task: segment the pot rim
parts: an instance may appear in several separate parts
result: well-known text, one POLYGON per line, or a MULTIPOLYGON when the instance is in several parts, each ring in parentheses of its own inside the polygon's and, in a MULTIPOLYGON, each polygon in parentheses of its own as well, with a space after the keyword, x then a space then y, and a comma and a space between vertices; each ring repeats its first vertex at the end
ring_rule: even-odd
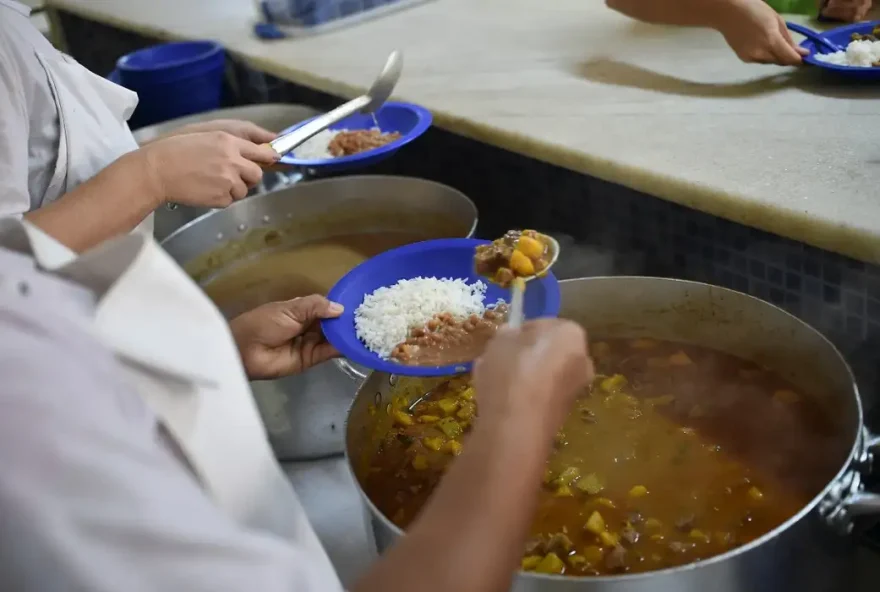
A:
MULTIPOLYGON (((573 576, 540 574, 518 570, 514 573, 514 578, 568 582, 583 581, 603 583, 633 582, 661 575, 669 575, 692 570, 724 561, 745 553, 765 544, 787 530, 810 514, 831 491, 852 469, 851 465, 861 446, 862 434, 865 430, 863 410, 858 386, 850 366, 836 346, 818 330, 780 307, 745 293, 708 283, 674 278, 626 275, 622 276, 596 276, 562 279, 559 284, 564 284, 587 280, 648 279, 654 281, 683 283, 744 296, 776 310, 801 323, 821 338, 837 355, 843 363, 852 386, 852 393, 855 398, 858 422, 854 430, 853 441, 845 461, 826 486, 796 513, 780 525, 748 543, 707 559, 679 566, 631 574, 592 576, 573 576)), ((349 451, 349 424, 351 413, 365 381, 358 390, 349 407, 345 422, 345 446, 344 450, 347 468, 357 486, 359 495, 369 509, 372 518, 378 519, 398 537, 405 536, 405 531, 399 528, 377 509, 364 491, 355 473, 349 451)))
POLYGON ((171 241, 192 228, 205 219, 219 212, 232 211, 241 204, 245 204, 251 200, 274 195, 279 192, 286 191, 291 191, 301 187, 317 185, 361 182, 395 181, 399 180, 418 181, 425 184, 432 185, 453 191, 469 203, 473 211, 473 221, 465 236, 472 237, 476 231, 479 220, 479 212, 474 201, 463 192, 451 186, 428 179, 401 175, 347 175, 342 177, 313 180, 303 180, 295 184, 279 188, 272 191, 249 197, 234 203, 225 208, 214 208, 189 221, 175 230, 159 242, 161 246, 171 241))

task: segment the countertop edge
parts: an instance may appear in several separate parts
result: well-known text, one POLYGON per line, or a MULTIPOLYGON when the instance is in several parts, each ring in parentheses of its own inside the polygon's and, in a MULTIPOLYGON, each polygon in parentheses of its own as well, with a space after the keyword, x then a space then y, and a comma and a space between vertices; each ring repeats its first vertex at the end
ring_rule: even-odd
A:
MULTIPOLYGON (((479 123, 424 105, 433 113, 435 126, 468 138, 562 168, 584 174, 659 198, 692 209, 869 263, 880 263, 880 238, 864 230, 829 223, 811 216, 754 202, 749 198, 632 166, 619 164, 592 154, 578 152, 479 123)), ((229 53, 252 68, 270 75, 323 92, 349 98, 364 92, 365 88, 347 84, 281 65, 267 59, 251 56, 233 48, 226 48, 229 53)), ((62 10, 100 23, 163 40, 185 40, 187 36, 168 29, 131 22, 105 13, 67 4, 62 0, 46 0, 48 10, 62 10)), ((395 99, 406 100, 405 96, 395 95, 395 99)))

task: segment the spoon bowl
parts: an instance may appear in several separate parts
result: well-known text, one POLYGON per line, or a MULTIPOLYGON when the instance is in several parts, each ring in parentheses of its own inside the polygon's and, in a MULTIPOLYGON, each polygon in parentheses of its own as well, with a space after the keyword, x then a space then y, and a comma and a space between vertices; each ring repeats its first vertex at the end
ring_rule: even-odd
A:
POLYGON ((527 283, 537 278, 542 277, 549 273, 553 265, 557 262, 560 251, 560 246, 557 240, 551 236, 541 233, 539 233, 548 245, 551 257, 545 269, 538 274, 520 277, 515 278, 511 284, 511 303, 508 315, 508 325, 514 328, 518 328, 524 323, 524 294, 527 283))
POLYGON ((379 75, 367 92, 365 96, 370 97, 370 102, 361 109, 361 112, 367 114, 377 111, 390 97, 401 75, 403 66, 403 56, 402 52, 398 50, 394 50, 388 57, 384 66, 379 75))
POLYGON ((537 274, 530 276, 526 276, 521 278, 525 283, 541 277, 550 271, 550 270, 557 261, 560 253, 560 247, 559 243, 556 239, 549 235, 538 233, 545 241, 548 246, 548 250, 551 256, 550 260, 544 270, 537 274))
POLYGON ((330 111, 287 133, 282 134, 269 144, 280 156, 284 156, 317 134, 343 119, 359 111, 365 113, 372 113, 379 109, 389 98, 399 79, 402 72, 403 62, 402 52, 395 50, 389 55, 381 72, 366 93, 330 111))

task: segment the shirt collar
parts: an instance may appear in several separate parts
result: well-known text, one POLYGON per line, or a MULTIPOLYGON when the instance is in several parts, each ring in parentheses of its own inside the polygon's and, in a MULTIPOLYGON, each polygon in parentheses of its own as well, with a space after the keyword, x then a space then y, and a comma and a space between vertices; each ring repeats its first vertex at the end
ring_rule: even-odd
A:
POLYGON ((28 6, 14 0, 0 0, 0 6, 6 7, 11 9, 22 14, 23 16, 28 17, 30 16, 32 9, 28 6))
POLYGON ((13 219, 2 219, 0 223, 0 245, 33 257, 40 267, 92 290, 96 296, 95 329, 102 341, 125 360, 176 379, 210 385, 215 385, 213 362, 218 359, 226 359, 223 345, 203 338, 200 329, 206 323, 215 323, 223 316, 200 289, 152 238, 140 233, 135 233, 118 238, 82 255, 77 255, 29 223, 13 219))

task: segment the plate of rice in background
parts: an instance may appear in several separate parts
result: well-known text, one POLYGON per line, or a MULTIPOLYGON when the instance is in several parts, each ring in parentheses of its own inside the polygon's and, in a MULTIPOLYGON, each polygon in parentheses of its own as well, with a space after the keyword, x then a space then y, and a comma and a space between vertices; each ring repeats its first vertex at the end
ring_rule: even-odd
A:
MULTIPOLYGON (((329 292, 328 297, 346 308, 340 318, 321 320, 322 329, 327 339, 346 359, 370 369, 406 376, 445 376, 469 371, 486 341, 503 322, 510 291, 488 282, 476 273, 473 261, 476 246, 491 242, 477 239, 439 239, 407 245, 381 254, 362 263, 341 279, 329 292), (462 359, 450 361, 442 357, 410 358, 402 345, 443 338, 456 332, 465 338, 462 346, 451 350, 464 355, 462 359), (483 342, 467 347, 468 332, 483 342)), ((560 292, 557 279, 549 273, 544 277, 529 283, 525 295, 524 309, 526 318, 555 317, 560 309, 560 292)), ((433 351, 427 347, 422 353, 433 351)))
MULTIPOLYGON (((432 114, 422 107, 407 103, 387 102, 374 114, 355 113, 314 136, 279 161, 284 164, 331 172, 351 169, 373 164, 391 156, 398 150, 424 133, 432 124, 432 114)), ((287 129, 280 133, 286 133, 309 123, 309 119, 287 129)))
POLYGON ((880 80, 880 20, 844 26, 823 32, 820 35, 846 50, 832 53, 820 53, 812 41, 804 40, 800 45, 811 52, 804 58, 804 62, 817 67, 853 78, 871 80, 880 80))

